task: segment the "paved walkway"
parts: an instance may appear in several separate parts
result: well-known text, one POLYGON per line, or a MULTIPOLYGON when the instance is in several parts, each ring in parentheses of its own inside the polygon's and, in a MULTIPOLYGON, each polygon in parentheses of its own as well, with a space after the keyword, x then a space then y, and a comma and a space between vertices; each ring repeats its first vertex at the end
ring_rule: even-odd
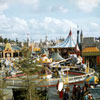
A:
MULTIPOLYGON (((60 99, 59 98, 59 94, 57 94, 57 90, 56 87, 50 87, 48 88, 49 100, 62 100, 60 99)), ((70 91, 72 91, 72 89, 74 85, 75 84, 71 85, 70 86, 70 91)), ((81 86, 81 87, 85 84, 76 84, 81 86)))
POLYGON ((49 100, 60 100, 62 99, 59 99, 59 95, 57 93, 56 87, 49 87, 49 93, 48 91, 49 96, 49 100))

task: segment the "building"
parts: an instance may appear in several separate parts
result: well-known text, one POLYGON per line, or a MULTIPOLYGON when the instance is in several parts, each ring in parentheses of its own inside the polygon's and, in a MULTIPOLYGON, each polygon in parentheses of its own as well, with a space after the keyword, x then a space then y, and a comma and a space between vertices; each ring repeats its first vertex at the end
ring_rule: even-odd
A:
POLYGON ((90 67, 100 66, 100 40, 99 42, 96 38, 92 37, 83 37, 83 35, 82 30, 80 36, 80 41, 82 52, 83 61, 85 64, 88 60, 89 61, 90 67))
POLYGON ((13 58, 21 56, 21 48, 19 46, 15 45, 11 45, 10 43, 5 43, 7 44, 0 45, 0 58, 7 58, 7 56, 11 57, 15 57, 13 58))
POLYGON ((100 50, 96 47, 87 47, 82 50, 83 63, 87 63, 85 62, 89 61, 89 64, 91 68, 95 67, 96 66, 100 66, 100 50))

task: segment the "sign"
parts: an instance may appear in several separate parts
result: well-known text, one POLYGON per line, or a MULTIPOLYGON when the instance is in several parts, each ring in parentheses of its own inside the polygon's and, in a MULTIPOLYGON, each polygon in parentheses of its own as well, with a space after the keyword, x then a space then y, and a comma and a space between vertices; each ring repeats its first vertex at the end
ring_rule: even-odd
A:
POLYGON ((61 91, 63 88, 63 84, 64 86, 63 82, 59 82, 58 87, 58 91, 61 91))

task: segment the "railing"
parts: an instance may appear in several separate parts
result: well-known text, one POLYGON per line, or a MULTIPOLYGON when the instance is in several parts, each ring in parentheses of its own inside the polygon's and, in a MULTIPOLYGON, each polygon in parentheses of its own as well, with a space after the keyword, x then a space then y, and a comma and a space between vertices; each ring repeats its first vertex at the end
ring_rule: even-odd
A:
MULTIPOLYGON (((71 83, 83 81, 85 80, 87 76, 91 76, 94 75, 95 71, 94 69, 90 69, 89 71, 90 72, 84 75, 76 76, 72 77, 68 77, 68 83, 71 83)), ((64 81, 65 80, 66 82, 66 77, 62 77, 64 78, 59 78, 47 79, 43 81, 43 85, 52 85, 57 84, 58 80, 60 81, 64 81)), ((41 78, 40 82, 42 80, 41 78)))
MULTIPOLYGON (((66 77, 61 77, 63 78, 57 78, 43 79, 38 79, 34 82, 40 85, 41 86, 55 85, 57 84, 58 80, 61 81, 66 81, 66 77)), ((68 77, 68 81, 69 85, 71 83, 77 82, 84 81, 87 76, 91 76, 94 75, 95 71, 94 69, 90 69, 88 74, 87 72, 85 75, 76 76, 72 77, 68 77)), ((20 79, 8 79, 6 82, 9 84, 7 85, 14 86, 25 86, 25 81, 20 79)), ((31 82, 33 82, 32 80, 31 82)))

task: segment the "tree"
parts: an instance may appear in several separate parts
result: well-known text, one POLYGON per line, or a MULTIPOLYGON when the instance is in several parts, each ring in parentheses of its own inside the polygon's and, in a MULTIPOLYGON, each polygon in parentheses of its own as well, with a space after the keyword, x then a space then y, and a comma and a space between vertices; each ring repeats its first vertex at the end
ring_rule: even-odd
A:
POLYGON ((7 43, 8 41, 8 39, 6 37, 4 40, 4 43, 7 43))
POLYGON ((41 94, 40 90, 36 89, 39 87, 39 83, 36 82, 37 79, 38 81, 38 73, 41 69, 43 67, 38 66, 38 63, 34 60, 32 59, 31 52, 29 49, 30 48, 24 47, 22 50, 22 58, 20 58, 19 62, 16 63, 16 66, 25 73, 26 77, 25 78, 21 78, 23 81, 24 79, 25 85, 25 89, 27 90, 27 94, 25 94, 25 95, 27 99, 28 100, 45 100, 43 96, 41 94))
POLYGON ((4 98, 6 95, 4 92, 4 88, 6 88, 6 84, 4 80, 0 77, 0 100, 4 100, 4 98))
POLYGON ((0 35, 0 42, 3 42, 3 39, 0 35))

